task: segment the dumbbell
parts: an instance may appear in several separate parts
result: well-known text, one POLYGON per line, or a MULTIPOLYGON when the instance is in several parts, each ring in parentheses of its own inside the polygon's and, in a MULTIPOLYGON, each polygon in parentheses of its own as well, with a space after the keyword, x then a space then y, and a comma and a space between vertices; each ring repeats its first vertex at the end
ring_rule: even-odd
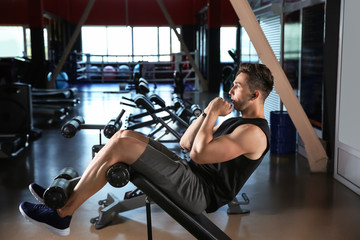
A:
POLYGON ((61 170, 58 176, 56 176, 51 184, 45 191, 43 196, 45 205, 53 209, 58 209, 64 206, 72 192, 76 184, 80 178, 78 172, 74 168, 68 167, 61 170))
POLYGON ((80 128, 81 124, 83 124, 85 123, 84 119, 80 116, 75 116, 77 117, 74 117, 63 125, 61 129, 61 132, 64 137, 68 138, 72 138, 80 128))
POLYGON ((194 115, 190 117, 189 120, 189 124, 192 124, 198 117, 194 115))
POLYGON ((172 100, 175 107, 177 109, 181 107, 185 108, 184 102, 183 101, 179 95, 175 93, 172 96, 172 100))
POLYGON ((125 111, 123 108, 122 110, 119 115, 118 115, 116 119, 111 119, 108 123, 104 128, 103 133, 104 131, 104 136, 108 138, 109 139, 121 128, 122 124, 121 118, 123 115, 125 111))
POLYGON ((116 163, 108 169, 107 174, 107 180, 111 186, 118 188, 124 187, 130 180, 130 173, 129 168, 126 164, 122 163, 116 163))
POLYGON ((198 104, 194 104, 191 106, 191 110, 194 116, 199 117, 201 115, 202 111, 202 110, 198 104))

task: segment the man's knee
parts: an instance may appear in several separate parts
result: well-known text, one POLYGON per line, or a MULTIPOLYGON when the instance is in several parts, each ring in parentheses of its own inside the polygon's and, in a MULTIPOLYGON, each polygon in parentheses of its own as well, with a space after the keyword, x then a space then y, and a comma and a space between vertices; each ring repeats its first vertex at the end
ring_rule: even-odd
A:
POLYGON ((123 137, 128 136, 132 133, 129 133, 133 131, 129 130, 120 130, 118 131, 114 134, 115 139, 116 138, 120 138, 123 137))
POLYGON ((143 142, 138 140, 138 139, 131 137, 125 137, 120 135, 116 136, 114 134, 114 136, 111 141, 112 141, 110 148, 110 150, 112 153, 114 159, 117 159, 117 161, 126 162, 124 163, 130 164, 132 163, 139 158, 142 153, 144 152, 147 145, 143 142))

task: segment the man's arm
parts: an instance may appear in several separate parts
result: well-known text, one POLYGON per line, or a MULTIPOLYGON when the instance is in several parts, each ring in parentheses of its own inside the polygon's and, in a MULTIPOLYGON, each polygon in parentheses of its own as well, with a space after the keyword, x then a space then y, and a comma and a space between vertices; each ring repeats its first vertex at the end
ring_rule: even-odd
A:
POLYGON ((194 139, 190 154, 191 159, 200 164, 222 162, 230 160, 240 155, 244 154, 251 159, 258 159, 266 148, 267 144, 266 136, 260 128, 254 125, 249 124, 238 126, 232 133, 213 139, 213 129, 218 116, 224 116, 228 114, 232 111, 232 105, 221 98, 217 98, 212 101, 206 109, 207 111, 207 115, 198 130, 194 139))
MULTIPOLYGON (((203 116, 199 116, 196 120, 192 122, 192 123, 187 129, 183 135, 180 140, 180 146, 184 149, 188 151, 190 151, 192 148, 194 140, 200 128, 204 122, 204 118, 203 116)), ((208 114, 209 110, 208 112, 209 107, 212 103, 214 100, 209 103, 209 105, 204 109, 204 113, 207 114, 208 114)), ((211 131, 211 135, 215 132, 218 126, 216 127, 213 125, 212 124, 211 131)))
MULTIPOLYGON (((203 141, 198 141, 196 137, 193 148, 190 153, 190 158, 194 161, 200 164, 216 163, 220 162, 224 162, 235 158, 243 154, 250 159, 254 159, 255 160, 259 158, 265 150, 267 145, 267 140, 265 135, 263 131, 258 127, 254 125, 250 124, 246 124, 237 127, 232 133, 225 135, 212 139, 204 137, 203 141)), ((199 130, 199 134, 197 136, 201 136, 201 130, 199 130)))
POLYGON ((203 116, 199 116, 196 120, 192 122, 192 124, 188 127, 183 135, 180 140, 180 146, 184 149, 188 151, 190 151, 192 147, 194 139, 196 135, 204 120, 204 118, 203 116))

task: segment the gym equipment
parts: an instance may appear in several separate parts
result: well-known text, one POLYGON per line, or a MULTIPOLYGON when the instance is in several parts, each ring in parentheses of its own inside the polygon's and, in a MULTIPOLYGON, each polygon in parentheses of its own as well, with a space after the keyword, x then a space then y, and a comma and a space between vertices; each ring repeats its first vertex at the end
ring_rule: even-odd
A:
POLYGON ((233 60, 233 64, 231 65, 224 66, 222 70, 222 79, 223 91, 225 95, 230 96, 229 92, 231 88, 237 72, 239 67, 240 61, 239 57, 236 55, 236 51, 234 50, 228 50, 228 53, 233 60))
POLYGON ((242 209, 241 206, 242 205, 248 205, 250 202, 249 198, 247 197, 246 193, 242 193, 242 195, 241 195, 244 201, 240 201, 236 198, 234 199, 229 203, 228 204, 228 208, 227 213, 230 214, 245 214, 250 213, 250 210, 246 209, 242 209))
MULTIPOLYGON (((155 121, 159 123, 164 127, 166 128, 166 130, 174 135, 177 140, 180 140, 180 135, 173 129, 161 118, 157 117, 155 108, 151 101, 146 97, 143 95, 137 94, 134 99, 134 101, 136 104, 136 105, 145 109, 153 119, 155 121)), ((152 134, 151 134, 152 136, 154 135, 152 134)))
POLYGON ((62 135, 66 138, 70 138, 74 137, 77 131, 80 130, 80 126, 85 123, 84 119, 80 116, 75 116, 77 117, 74 117, 63 125, 61 129, 61 131, 62 135))
POLYGON ((181 67, 179 72, 175 70, 173 75, 174 77, 174 93, 179 94, 182 100, 183 96, 185 87, 184 86, 184 82, 183 77, 181 71, 181 67))
POLYGON ((121 118, 125 112, 125 111, 123 108, 122 110, 119 114, 116 119, 111 119, 108 123, 104 128, 103 133, 104 131, 104 136, 108 138, 109 139, 121 128, 122 124, 121 118))
POLYGON ((123 187, 129 182, 130 178, 130 173, 128 168, 125 164, 121 163, 118 163, 109 168, 109 169, 107 172, 107 180, 111 186, 118 188, 123 187))
POLYGON ((178 94, 174 93, 173 95, 172 93, 172 100, 174 104, 174 105, 177 109, 182 107, 185 108, 185 105, 182 99, 178 94))
POLYGON ((189 124, 177 115, 172 112, 173 108, 167 107, 164 100, 158 95, 157 94, 153 94, 149 96, 149 100, 154 103, 160 106, 162 111, 164 111, 170 115, 172 120, 175 122, 175 121, 179 123, 184 127, 186 128, 190 125, 189 124))
POLYGON ((74 168, 68 167, 61 170, 58 175, 54 179, 50 186, 45 191, 43 196, 45 205, 53 209, 59 209, 65 205, 75 186, 80 179, 78 172, 74 168))
POLYGON ((61 131, 62 135, 66 138, 71 138, 75 136, 77 132, 81 129, 92 129, 99 130, 99 146, 103 145, 102 144, 101 138, 102 140, 101 130, 103 130, 104 136, 108 138, 110 138, 122 127, 122 123, 121 119, 125 112, 125 111, 126 110, 122 109, 118 116, 115 119, 111 119, 106 125, 100 124, 85 124, 85 123, 84 119, 80 116, 76 116, 72 118, 72 119, 68 121, 61 127, 61 131))
POLYGON ((80 101, 80 99, 76 97, 78 92, 77 88, 55 89, 42 89, 36 88, 32 90, 33 115, 36 120, 41 120, 45 119, 49 125, 54 122, 58 122, 64 119, 73 109, 80 101))
POLYGON ((34 116, 41 118, 47 118, 47 122, 48 124, 52 124, 54 121, 58 121, 62 120, 68 115, 71 110, 70 108, 66 107, 62 107, 56 106, 49 104, 45 105, 41 104, 33 104, 33 112, 34 116))
POLYGON ((189 123, 190 123, 200 115, 202 112, 201 108, 196 104, 193 104, 191 107, 187 106, 183 100, 179 95, 174 93, 172 96, 172 100, 176 109, 176 115, 178 116, 185 121, 189 123), (193 118, 194 115, 196 118, 193 118))
POLYGON ((116 70, 113 66, 109 65, 103 68, 103 76, 105 80, 114 80, 116 77, 116 70))
POLYGON ((75 98, 77 94, 78 90, 77 88, 57 89, 48 89, 32 88, 32 95, 33 99, 50 99, 48 98, 55 99, 68 99, 75 98))
MULTIPOLYGON (((56 78, 54 85, 54 88, 57 89, 63 89, 68 88, 68 84, 69 78, 66 72, 60 72, 56 78)), ((47 76, 47 80, 50 81, 51 81, 52 76, 52 72, 49 72, 47 76)))
POLYGON ((0 86, 0 158, 8 158, 15 157, 27 147, 28 143, 29 137, 33 129, 32 124, 32 112, 31 89, 31 85, 20 83, 13 83, 0 86))
POLYGON ((141 118, 147 116, 151 116, 152 120, 133 124, 129 124, 126 129, 132 130, 152 125, 153 124, 160 123, 160 126, 158 127, 152 132, 147 137, 153 138, 155 134, 159 132, 161 129, 165 128, 166 130, 164 135, 163 134, 160 138, 154 139, 158 140, 165 135, 171 133, 176 139, 176 141, 179 141, 181 137, 180 137, 179 133, 169 126, 170 123, 164 122, 168 120, 178 122, 185 127, 189 127, 188 123, 183 120, 178 116, 172 112, 170 107, 166 107, 165 101, 158 96, 159 95, 154 94, 149 97, 147 97, 141 94, 137 94, 134 98, 135 99, 121 98, 130 101, 136 104, 136 105, 125 103, 127 102, 121 102, 121 104, 146 110, 146 113, 141 113, 133 116, 129 116, 128 121, 133 121, 136 119, 141 118), (159 117, 155 114, 165 112, 169 114, 163 117, 159 117), (157 104, 161 107, 156 109, 153 102, 157 104))
POLYGON ((91 66, 88 72, 88 79, 92 80, 99 79, 101 75, 101 69, 99 67, 95 66, 91 66))
POLYGON ((193 104, 191 107, 192 114, 197 117, 199 117, 202 113, 202 111, 199 105, 197 104, 193 104))
POLYGON ((138 63, 138 64, 134 66, 133 71, 133 79, 127 87, 126 90, 130 91, 134 89, 137 94, 147 94, 149 91, 149 86, 148 82, 143 76, 143 69, 144 67, 142 63, 138 63))
POLYGON ((120 78, 129 78, 130 76, 130 70, 129 66, 125 65, 120 65, 118 68, 118 73, 120 74, 118 74, 120 78))
POLYGON ((32 128, 32 111, 31 90, 31 86, 26 84, 17 83, 0 86, 0 132, 1 134, 24 133, 24 134, 29 133, 32 128))
POLYGON ((136 93, 145 94, 147 94, 149 92, 149 88, 147 80, 141 77, 140 77, 138 85, 136 89, 136 93))
MULTIPOLYGON (((150 200, 153 201, 172 217, 193 235, 196 239, 221 239, 223 240, 230 239, 228 236, 203 214, 194 214, 184 210, 176 204, 147 179, 143 176, 129 169, 129 175, 123 174, 123 170, 119 171, 120 175, 119 178, 124 178, 123 181, 131 180, 131 182, 141 190, 144 194, 137 195, 133 198, 129 199, 125 199, 121 202, 117 202, 117 199, 106 199, 98 202, 101 205, 105 203, 106 207, 101 210, 99 217, 92 218, 90 221, 94 224, 96 229, 102 228, 109 224, 114 216, 121 211, 127 211, 129 206, 132 209, 146 205, 147 227, 148 239, 152 239, 152 234, 151 211, 150 200)), ((126 165, 122 164, 121 168, 130 168, 126 165)))

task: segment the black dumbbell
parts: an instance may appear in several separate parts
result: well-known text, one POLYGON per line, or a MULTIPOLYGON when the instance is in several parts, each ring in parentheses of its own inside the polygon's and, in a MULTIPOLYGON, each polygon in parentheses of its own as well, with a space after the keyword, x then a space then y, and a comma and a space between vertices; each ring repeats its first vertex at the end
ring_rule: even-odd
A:
POLYGON ((122 122, 121 119, 125 111, 123 108, 122 110, 119 115, 118 115, 116 119, 111 119, 108 123, 104 128, 104 136, 110 139, 121 127, 122 126, 122 122))
POLYGON ((111 166, 107 172, 107 180, 111 186, 118 188, 123 187, 130 181, 130 173, 129 169, 127 165, 123 163, 117 163, 112 166, 111 166))
POLYGON ((77 117, 74 117, 63 125, 61 129, 61 132, 64 137, 68 138, 72 138, 80 128, 81 124, 83 124, 85 123, 84 119, 80 116, 75 116, 77 117))
POLYGON ((79 175, 77 171, 74 168, 68 167, 61 170, 58 176, 56 176, 50 186, 45 191, 43 196, 45 205, 53 209, 58 209, 64 206, 66 203, 76 184, 72 184, 71 180, 78 179, 79 175))

